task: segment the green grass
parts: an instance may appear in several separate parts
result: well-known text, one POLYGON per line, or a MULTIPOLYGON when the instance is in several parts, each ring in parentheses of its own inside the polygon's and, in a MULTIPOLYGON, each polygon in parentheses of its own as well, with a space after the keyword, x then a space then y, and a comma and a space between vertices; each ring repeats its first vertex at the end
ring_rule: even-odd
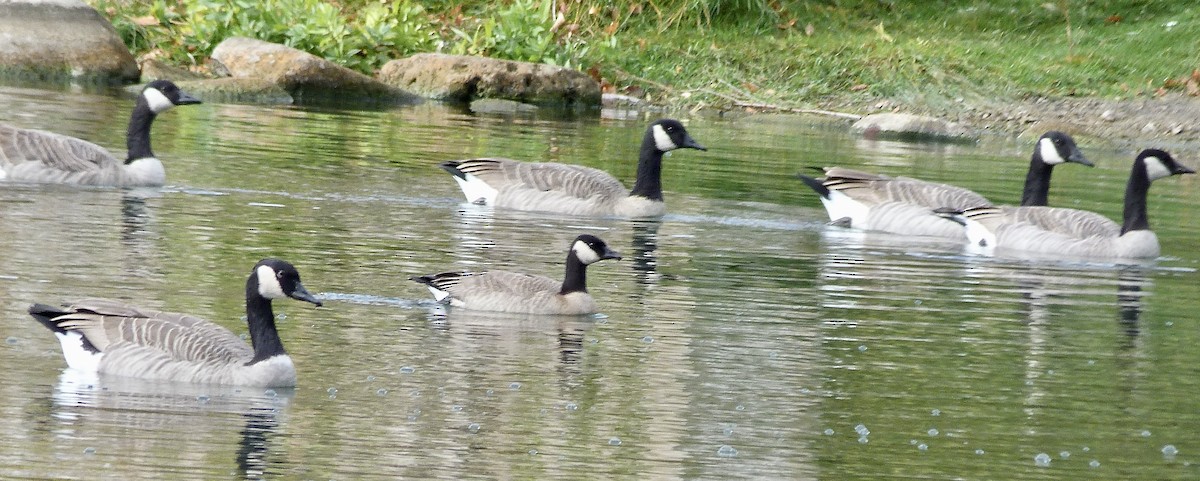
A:
POLYGON ((202 25, 213 20, 188 9, 218 3, 237 7, 241 0, 92 0, 102 12, 108 13, 137 54, 157 47, 167 58, 201 61, 226 32, 282 32, 282 39, 369 73, 387 60, 430 49, 554 63, 594 70, 619 91, 636 85, 654 98, 684 106, 765 103, 789 107, 850 104, 878 99, 944 101, 962 98, 1002 100, 1040 95, 1122 97, 1154 95, 1161 88, 1184 89, 1171 79, 1183 78, 1199 67, 1193 32, 1200 30, 1200 7, 1189 2, 1024 0, 994 2, 978 0, 917 2, 890 0, 762 1, 740 0, 576 1, 549 3, 545 0, 421 2, 420 14, 402 20, 364 17, 359 13, 380 3, 373 0, 272 0, 321 12, 323 23, 363 33, 382 23, 422 36, 415 41, 410 33, 389 45, 374 45, 361 33, 350 47, 331 41, 329 34, 306 37, 296 18, 241 15, 260 21, 251 25, 202 25), (140 27, 127 19, 152 14, 163 19, 161 26, 140 27), (555 30, 550 27, 560 13, 566 21, 555 30), (187 38, 195 32, 205 32, 206 38, 187 38), (290 22, 286 30, 271 22, 290 22))

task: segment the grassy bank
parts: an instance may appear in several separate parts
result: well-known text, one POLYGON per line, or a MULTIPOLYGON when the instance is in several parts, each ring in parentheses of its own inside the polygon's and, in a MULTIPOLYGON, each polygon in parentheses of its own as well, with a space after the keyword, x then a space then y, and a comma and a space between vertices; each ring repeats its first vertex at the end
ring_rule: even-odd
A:
POLYGON ((893 2, 877 0, 820 1, 678 0, 601 2, 588 0, 552 3, 542 0, 383 3, 359 0, 190 0, 170 1, 90 0, 100 11, 108 15, 136 54, 153 52, 176 63, 201 65, 213 46, 228 35, 250 35, 295 46, 369 73, 387 60, 420 51, 443 51, 564 64, 592 72, 618 92, 646 93, 651 99, 684 107, 761 103, 787 107, 860 106, 887 99, 895 103, 934 104, 962 99, 1006 100, 1031 96, 1148 97, 1171 91, 1188 92, 1191 73, 1200 66, 1194 34, 1200 27, 1200 7, 1186 2, 1124 1, 990 1, 893 2))

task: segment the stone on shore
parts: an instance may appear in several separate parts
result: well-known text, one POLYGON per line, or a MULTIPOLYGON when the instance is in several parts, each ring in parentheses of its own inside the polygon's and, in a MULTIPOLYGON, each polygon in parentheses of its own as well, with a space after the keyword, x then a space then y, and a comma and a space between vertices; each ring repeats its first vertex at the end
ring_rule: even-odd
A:
POLYGON ((283 92, 295 103, 331 103, 412 104, 420 103, 422 99, 412 93, 387 85, 367 76, 306 52, 282 45, 243 37, 232 37, 221 42, 213 51, 214 71, 233 78, 187 82, 195 94, 204 98, 205 92, 211 92, 217 100, 226 99, 255 102, 260 96, 263 103, 279 103, 283 98, 278 93, 283 92))
POLYGON ((91 7, 79 0, 1 0, 0 5, 0 76, 42 81, 102 83, 117 83, 136 80, 139 76, 137 63, 110 23, 91 7))
POLYGON ((377 77, 386 84, 407 90, 432 99, 469 103, 474 100, 484 98, 506 99, 534 105, 579 108, 591 108, 600 106, 601 92, 599 84, 589 76, 576 70, 548 65, 478 57, 428 53, 424 53, 388 62, 377 77))
POLYGON ((869 115, 855 122, 851 128, 865 137, 873 139, 920 140, 966 141, 975 140, 973 135, 965 128, 955 123, 938 118, 899 113, 878 113, 869 115))

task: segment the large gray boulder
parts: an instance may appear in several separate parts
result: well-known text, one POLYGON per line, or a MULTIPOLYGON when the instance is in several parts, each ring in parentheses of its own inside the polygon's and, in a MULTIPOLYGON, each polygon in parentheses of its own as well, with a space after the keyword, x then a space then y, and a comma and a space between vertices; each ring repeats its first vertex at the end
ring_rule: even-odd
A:
POLYGON ((479 57, 424 53, 387 62, 377 77, 384 83, 434 99, 467 102, 482 98, 494 98, 512 100, 530 104, 575 107, 598 107, 602 98, 599 83, 582 72, 557 66, 479 57))
POLYGON ((188 82, 190 92, 208 100, 253 101, 260 96, 264 103, 276 103, 286 98, 295 103, 363 103, 414 104, 423 101, 419 96, 385 84, 332 62, 300 50, 278 44, 242 37, 232 37, 221 42, 213 51, 214 70, 233 79, 200 80, 188 82), (206 92, 212 93, 214 97, 205 97, 206 92))
POLYGON ((911 140, 971 141, 975 139, 967 129, 955 123, 938 118, 900 113, 879 113, 866 116, 854 123, 851 128, 869 138, 911 140))
POLYGON ((79 81, 91 83, 117 83, 136 80, 138 76, 138 65, 110 23, 91 7, 79 0, 0 0, 0 75, 46 81, 79 81))

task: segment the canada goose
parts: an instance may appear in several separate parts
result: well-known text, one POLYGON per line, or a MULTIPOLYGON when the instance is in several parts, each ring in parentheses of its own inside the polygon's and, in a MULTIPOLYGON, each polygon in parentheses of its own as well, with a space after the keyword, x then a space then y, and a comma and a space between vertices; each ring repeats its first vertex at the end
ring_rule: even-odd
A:
MULTIPOLYGON (((825 168, 825 177, 819 179, 800 175, 801 180, 819 194, 833 224, 867 230, 885 231, 899 234, 963 238, 963 228, 932 211, 938 208, 954 208, 960 210, 991 205, 986 198, 970 190, 950 185, 903 177, 892 177, 836 167, 825 168)), ((1053 166, 1068 162, 1078 163, 1089 166, 1094 165, 1085 158, 1069 135, 1052 130, 1038 139, 1031 158, 1022 197, 1022 205, 1046 205, 1053 166)))
POLYGON ((84 140, 42 130, 22 129, 0 123, 0 181, 127 187, 136 186, 162 186, 165 181, 165 172, 162 163, 152 154, 150 140, 151 124, 157 115, 177 105, 199 104, 199 100, 182 91, 171 81, 157 80, 148 84, 139 95, 129 121, 126 140, 128 152, 123 163, 102 147, 84 140))
POLYGON ((114 300, 88 299, 66 304, 61 308, 36 303, 28 310, 33 317, 57 335, 68 365, 77 370, 151 379, 186 382, 271 387, 290 387, 296 384, 295 368, 278 335, 271 300, 288 297, 321 305, 301 284, 299 273, 290 263, 276 259, 264 259, 256 264, 246 283, 246 311, 252 347, 226 328, 206 320, 183 314, 144 310, 114 300))
POLYGON ((1195 171, 1176 162, 1167 152, 1156 149, 1146 149, 1140 153, 1134 161, 1125 194, 1123 222, 1118 230, 1109 229, 1095 220, 1098 214, 1066 208, 1026 207, 1011 209, 985 207, 956 211, 949 209, 938 209, 942 215, 961 224, 971 244, 991 250, 1000 249, 1078 257, 1139 258, 1155 258, 1161 253, 1156 235, 1150 230, 1146 207, 1148 190, 1152 181, 1174 175, 1191 174, 1195 171))
POLYGON ((605 242, 594 236, 585 234, 577 237, 573 242, 567 254, 564 280, 560 283, 547 277, 503 271, 472 272, 446 272, 424 276, 416 276, 409 279, 427 286, 436 301, 467 309, 532 314, 574 315, 595 313, 598 308, 586 289, 586 269, 588 265, 606 259, 620 259, 619 254, 609 248, 605 242))
POLYGON ((443 162, 440 167, 453 175, 469 202, 506 208, 591 216, 640 217, 662 216, 665 211, 661 181, 662 158, 664 153, 681 148, 707 150, 691 138, 681 123, 670 118, 652 122, 646 130, 641 146, 636 181, 632 190, 628 190, 613 176, 596 168, 556 163, 532 163, 500 158, 482 158, 443 162))

